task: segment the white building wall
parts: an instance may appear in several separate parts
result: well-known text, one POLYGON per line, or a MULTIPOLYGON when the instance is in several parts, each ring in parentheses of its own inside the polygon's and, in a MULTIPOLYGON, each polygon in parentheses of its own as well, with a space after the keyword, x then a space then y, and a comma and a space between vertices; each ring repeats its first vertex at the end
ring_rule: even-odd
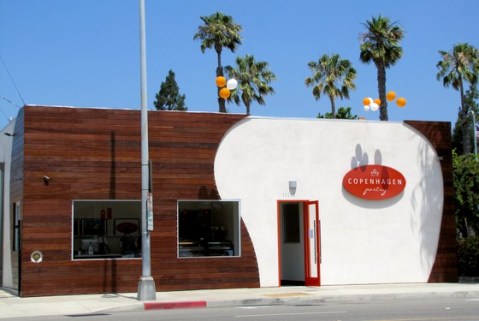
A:
POLYGON ((13 137, 5 135, 6 134, 12 135, 14 131, 15 120, 12 120, 4 129, 0 131, 0 163, 4 163, 4 175, 3 198, 0 202, 3 210, 2 212, 3 218, 0 214, 0 228, 2 229, 0 232, 0 246, 2 246, 2 251, 0 251, 2 258, 0 261, 2 264, 1 268, 2 272, 2 280, 0 280, 0 284, 5 287, 13 287, 12 265, 11 254, 11 244, 10 240, 11 236, 10 213, 10 177, 11 161, 12 143, 13 137))
POLYGON ((319 200, 320 211, 322 252, 321 285, 411 282, 427 282, 436 255, 443 204, 443 187, 441 170, 438 156, 427 140, 412 128, 403 123, 310 119, 279 119, 247 118, 231 129, 225 136, 219 147, 215 162, 215 174, 218 190, 222 199, 242 199, 242 217, 253 241, 258 261, 261 286, 279 286, 277 200, 319 200), (351 196, 342 187, 342 178, 353 166, 379 164, 394 168, 405 176, 407 184, 403 194, 386 201, 366 201, 351 196), (297 190, 294 197, 289 194, 287 182, 292 180, 297 181, 297 190))

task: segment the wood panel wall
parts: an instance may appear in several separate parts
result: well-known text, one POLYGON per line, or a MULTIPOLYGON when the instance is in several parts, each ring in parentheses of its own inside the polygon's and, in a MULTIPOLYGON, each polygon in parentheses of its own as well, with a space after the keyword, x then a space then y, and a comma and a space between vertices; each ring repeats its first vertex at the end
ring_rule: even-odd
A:
MULTIPOLYGON (((16 163, 15 171, 23 174, 23 181, 11 201, 21 200, 23 204, 21 274, 21 296, 124 292, 136 292, 141 272, 141 259, 93 260, 72 260, 72 200, 103 199, 141 199, 141 163, 140 110, 124 110, 26 106, 19 116, 17 143, 13 158, 24 162, 16 163), (38 264, 30 262, 30 253, 35 250, 41 250, 45 256, 43 262, 38 264), (43 175, 50 176, 50 184, 44 185, 43 175)), ((177 259, 177 199, 218 199, 214 176, 214 159, 218 145, 226 131, 245 116, 239 115, 151 111, 149 115, 150 158, 153 162, 154 230, 151 235, 151 270, 158 291, 214 288, 259 287, 259 279, 257 263, 252 243, 243 222, 241 223, 242 257, 183 259, 177 259)))
POLYGON ((451 127, 449 122, 434 122, 406 121, 405 123, 416 129, 429 140, 432 145, 436 150, 440 160, 443 178, 444 190, 444 203, 438 248, 435 262, 429 278, 429 282, 458 282, 458 268, 456 238, 456 225, 455 220, 454 197, 452 157, 451 127))

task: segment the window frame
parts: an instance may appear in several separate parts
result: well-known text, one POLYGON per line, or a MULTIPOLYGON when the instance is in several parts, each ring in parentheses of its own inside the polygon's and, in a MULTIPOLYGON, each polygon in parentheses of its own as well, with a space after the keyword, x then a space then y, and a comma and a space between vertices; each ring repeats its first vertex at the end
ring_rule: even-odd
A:
MULTIPOLYGON (((89 239, 95 237, 91 235, 84 235, 78 231, 78 228, 83 228, 82 224, 83 224, 82 220, 89 221, 98 220, 98 217, 75 217, 75 203, 92 203, 109 204, 113 203, 117 204, 122 203, 135 203, 131 206, 138 206, 138 217, 132 217, 133 215, 116 217, 112 212, 110 220, 108 217, 110 215, 105 211, 105 217, 106 223, 100 227, 103 231, 108 239, 116 240, 120 238, 120 234, 116 230, 116 220, 121 219, 125 220, 136 219, 139 221, 138 230, 135 234, 139 239, 141 235, 142 222, 141 217, 141 199, 71 199, 71 246, 70 253, 72 261, 84 261, 121 259, 119 260, 132 259, 141 260, 143 256, 126 257, 117 253, 112 253, 103 257, 99 256, 91 257, 78 257, 77 251, 75 246, 81 244, 80 242, 75 243, 75 239, 89 239)), ((92 206, 99 206, 100 209, 106 206, 96 204, 92 206)), ((97 214, 97 216, 103 215, 103 213, 97 214)))

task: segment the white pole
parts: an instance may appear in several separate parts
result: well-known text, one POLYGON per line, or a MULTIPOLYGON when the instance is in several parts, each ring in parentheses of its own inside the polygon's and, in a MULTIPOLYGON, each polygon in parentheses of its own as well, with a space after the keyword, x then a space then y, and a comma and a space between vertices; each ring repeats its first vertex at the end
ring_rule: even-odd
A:
POLYGON ((150 237, 147 225, 148 200, 149 186, 149 162, 148 139, 148 120, 146 74, 146 48, 145 25, 145 7, 144 0, 139 0, 140 6, 140 60, 141 92, 141 190, 141 212, 142 266, 142 275, 139 281, 137 297, 138 300, 156 300, 156 290, 155 283, 151 275, 150 242, 150 237))

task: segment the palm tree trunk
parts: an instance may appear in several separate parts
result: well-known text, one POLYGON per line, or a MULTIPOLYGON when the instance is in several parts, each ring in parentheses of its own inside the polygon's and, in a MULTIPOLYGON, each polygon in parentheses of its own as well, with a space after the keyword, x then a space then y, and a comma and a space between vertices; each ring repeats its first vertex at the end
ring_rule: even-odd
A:
MULTIPOLYGON (((217 61, 218 65, 216 71, 216 76, 224 76, 224 73, 223 68, 221 64, 221 50, 216 50, 217 54, 217 61)), ((221 88, 218 88, 218 96, 219 112, 224 113, 226 113, 225 99, 221 98, 219 94, 219 92, 221 88)))
POLYGON ((245 104, 246 111, 246 115, 249 116, 250 114, 250 104, 248 103, 249 104, 245 104))
MULTIPOLYGON (((463 84, 462 78, 460 78, 460 83, 461 107, 461 124, 462 122, 461 129, 462 137, 463 153, 468 155, 471 151, 470 140, 470 129, 468 119, 468 114, 467 107, 465 103, 465 100, 463 84)), ((475 135, 475 130, 474 133, 475 135)))
POLYGON ((377 67, 378 71, 377 75, 378 85, 378 89, 379 99, 381 100, 380 111, 380 120, 383 121, 388 121, 387 101, 386 98, 386 73, 385 66, 383 65, 378 65, 377 67))
POLYGON ((336 118, 336 112, 335 105, 334 96, 329 96, 331 104, 331 108, 332 118, 336 118))

